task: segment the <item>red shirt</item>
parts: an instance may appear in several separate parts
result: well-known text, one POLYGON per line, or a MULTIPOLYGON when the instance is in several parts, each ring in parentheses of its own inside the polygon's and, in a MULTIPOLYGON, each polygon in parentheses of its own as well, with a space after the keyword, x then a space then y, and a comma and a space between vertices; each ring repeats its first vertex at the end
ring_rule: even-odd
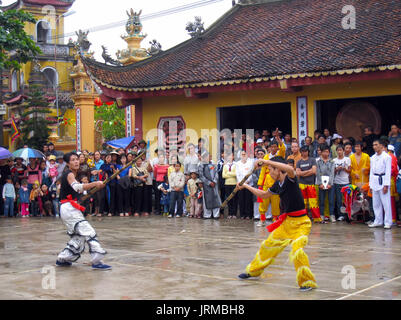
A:
POLYGON ((170 165, 162 165, 156 164, 154 167, 153 172, 155 179, 158 182, 163 182, 164 180, 164 176, 167 175, 168 170, 169 166, 170 165))

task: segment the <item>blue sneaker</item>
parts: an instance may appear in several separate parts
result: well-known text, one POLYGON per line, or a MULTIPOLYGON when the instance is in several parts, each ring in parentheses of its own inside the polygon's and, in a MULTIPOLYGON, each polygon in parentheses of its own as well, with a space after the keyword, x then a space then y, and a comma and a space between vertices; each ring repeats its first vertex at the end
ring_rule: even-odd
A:
POLYGON ((112 267, 108 265, 101 263, 97 263, 99 264, 92 264, 92 269, 99 270, 110 270, 112 267))
POLYGON ((251 277, 249 274, 245 273, 241 273, 241 274, 237 276, 241 279, 246 279, 251 277))
POLYGON ((311 290, 314 288, 306 286, 304 287, 300 287, 300 291, 302 292, 306 292, 311 290))
POLYGON ((63 267, 68 267, 72 265, 72 263, 70 262, 66 262, 68 261, 62 262, 57 260, 56 262, 56 266, 63 267))

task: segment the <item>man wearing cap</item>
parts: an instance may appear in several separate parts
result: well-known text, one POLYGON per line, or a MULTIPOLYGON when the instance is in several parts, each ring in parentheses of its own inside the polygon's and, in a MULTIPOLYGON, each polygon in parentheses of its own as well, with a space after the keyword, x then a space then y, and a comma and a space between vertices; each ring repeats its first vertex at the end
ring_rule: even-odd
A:
POLYGON ((342 137, 342 136, 336 133, 335 133, 332 138, 333 143, 331 147, 331 158, 333 159, 338 157, 337 152, 337 146, 340 145, 342 137))
POLYGON ((396 181, 398 174, 399 169, 398 165, 398 161, 395 155, 394 154, 395 147, 393 145, 389 145, 386 149, 388 154, 389 154, 392 159, 391 168, 391 183, 390 188, 391 202, 392 216, 392 220, 393 224, 396 224, 397 211, 396 210, 396 197, 398 197, 398 194, 396 188, 396 181))
POLYGON ((390 229, 392 224, 391 199, 390 191, 391 179, 391 166, 392 158, 384 151, 385 145, 385 141, 376 139, 373 143, 373 147, 376 153, 372 156, 370 161, 371 167, 369 181, 369 186, 371 190, 375 219, 373 223, 368 225, 371 227, 378 227, 383 226, 383 207, 384 209, 384 229, 390 229))

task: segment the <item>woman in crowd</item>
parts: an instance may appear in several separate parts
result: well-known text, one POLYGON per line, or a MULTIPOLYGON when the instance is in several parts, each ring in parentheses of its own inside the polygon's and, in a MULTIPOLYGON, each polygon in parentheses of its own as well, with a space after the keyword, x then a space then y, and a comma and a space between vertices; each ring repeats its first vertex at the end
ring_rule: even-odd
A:
POLYGON ((90 168, 88 164, 87 159, 84 153, 81 153, 79 156, 79 162, 80 168, 79 166, 78 176, 82 176, 84 175, 88 177, 89 180, 90 176, 90 168))
MULTIPOLYGON (((129 171, 129 176, 133 178, 134 184, 133 188, 134 208, 133 207, 134 216, 139 216, 142 212, 143 208, 144 192, 144 186, 149 175, 146 169, 142 167, 142 160, 143 159, 139 158, 129 171)), ((147 214, 143 214, 146 216, 147 214)))
POLYGON ((156 181, 155 203, 155 209, 156 213, 161 211, 160 201, 161 201, 162 192, 159 187, 164 181, 164 176, 167 175, 168 170, 169 166, 166 162, 165 158, 164 153, 160 153, 158 157, 158 163, 154 166, 153 171, 154 177, 156 181))
MULTIPOLYGON (((110 176, 113 174, 113 169, 114 167, 111 162, 111 156, 112 155, 108 154, 105 157, 105 161, 103 165, 101 167, 102 175, 102 179, 100 180, 105 180, 110 176)), ((106 202, 108 211, 107 209, 108 214, 107 214, 110 218, 112 215, 112 205, 114 205, 114 200, 113 198, 113 203, 111 203, 112 198, 110 195, 110 183, 109 183, 106 188, 106 193, 104 196, 106 199, 105 204, 106 202)))
MULTIPOLYGON (((130 196, 131 198, 130 189, 130 184, 131 184, 129 176, 129 172, 130 168, 126 168, 125 170, 121 171, 117 177, 117 198, 120 216, 129 216, 130 208, 130 196)), ((119 170, 127 164, 127 157, 124 153, 120 157, 121 164, 117 165, 117 169, 119 170)))
POLYGON ((151 165, 149 160, 146 159, 146 154, 145 154, 141 157, 142 159, 142 163, 141 167, 147 171, 147 177, 143 187, 143 208, 144 216, 145 216, 149 215, 152 211, 152 196, 153 182, 152 177, 150 173, 154 171, 151 165))
POLYGON ((32 190, 35 181, 38 181, 41 186, 42 180, 42 174, 40 170, 39 165, 34 157, 29 159, 29 163, 25 172, 24 176, 27 177, 28 187, 29 190, 32 190))

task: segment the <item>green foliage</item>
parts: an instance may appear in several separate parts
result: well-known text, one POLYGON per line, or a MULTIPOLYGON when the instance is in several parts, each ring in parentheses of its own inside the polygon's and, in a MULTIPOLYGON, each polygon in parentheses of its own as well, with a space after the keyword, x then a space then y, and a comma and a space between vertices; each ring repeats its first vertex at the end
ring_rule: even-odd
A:
POLYGON ((103 137, 107 140, 119 139, 120 138, 125 137, 125 113, 124 109, 120 109, 114 104, 110 106, 104 104, 100 106, 95 106, 95 125, 97 128, 102 127, 102 133, 103 137), (100 124, 96 126, 96 122, 100 124))
POLYGON ((21 145, 27 144, 31 148, 42 150, 43 145, 47 143, 50 132, 49 125, 53 123, 45 118, 51 113, 48 107, 49 104, 42 89, 38 86, 32 86, 30 89, 30 93, 26 103, 26 110, 21 116, 23 120, 21 127, 22 138, 21 145))
POLYGON ((25 23, 35 23, 36 21, 31 14, 20 10, 9 10, 4 12, 0 12, 0 69, 6 69, 11 68, 18 69, 21 67, 21 63, 26 63, 33 57, 41 53, 40 48, 35 45, 35 43, 24 30, 25 23), (11 54, 11 58, 10 60, 9 54, 11 54))

